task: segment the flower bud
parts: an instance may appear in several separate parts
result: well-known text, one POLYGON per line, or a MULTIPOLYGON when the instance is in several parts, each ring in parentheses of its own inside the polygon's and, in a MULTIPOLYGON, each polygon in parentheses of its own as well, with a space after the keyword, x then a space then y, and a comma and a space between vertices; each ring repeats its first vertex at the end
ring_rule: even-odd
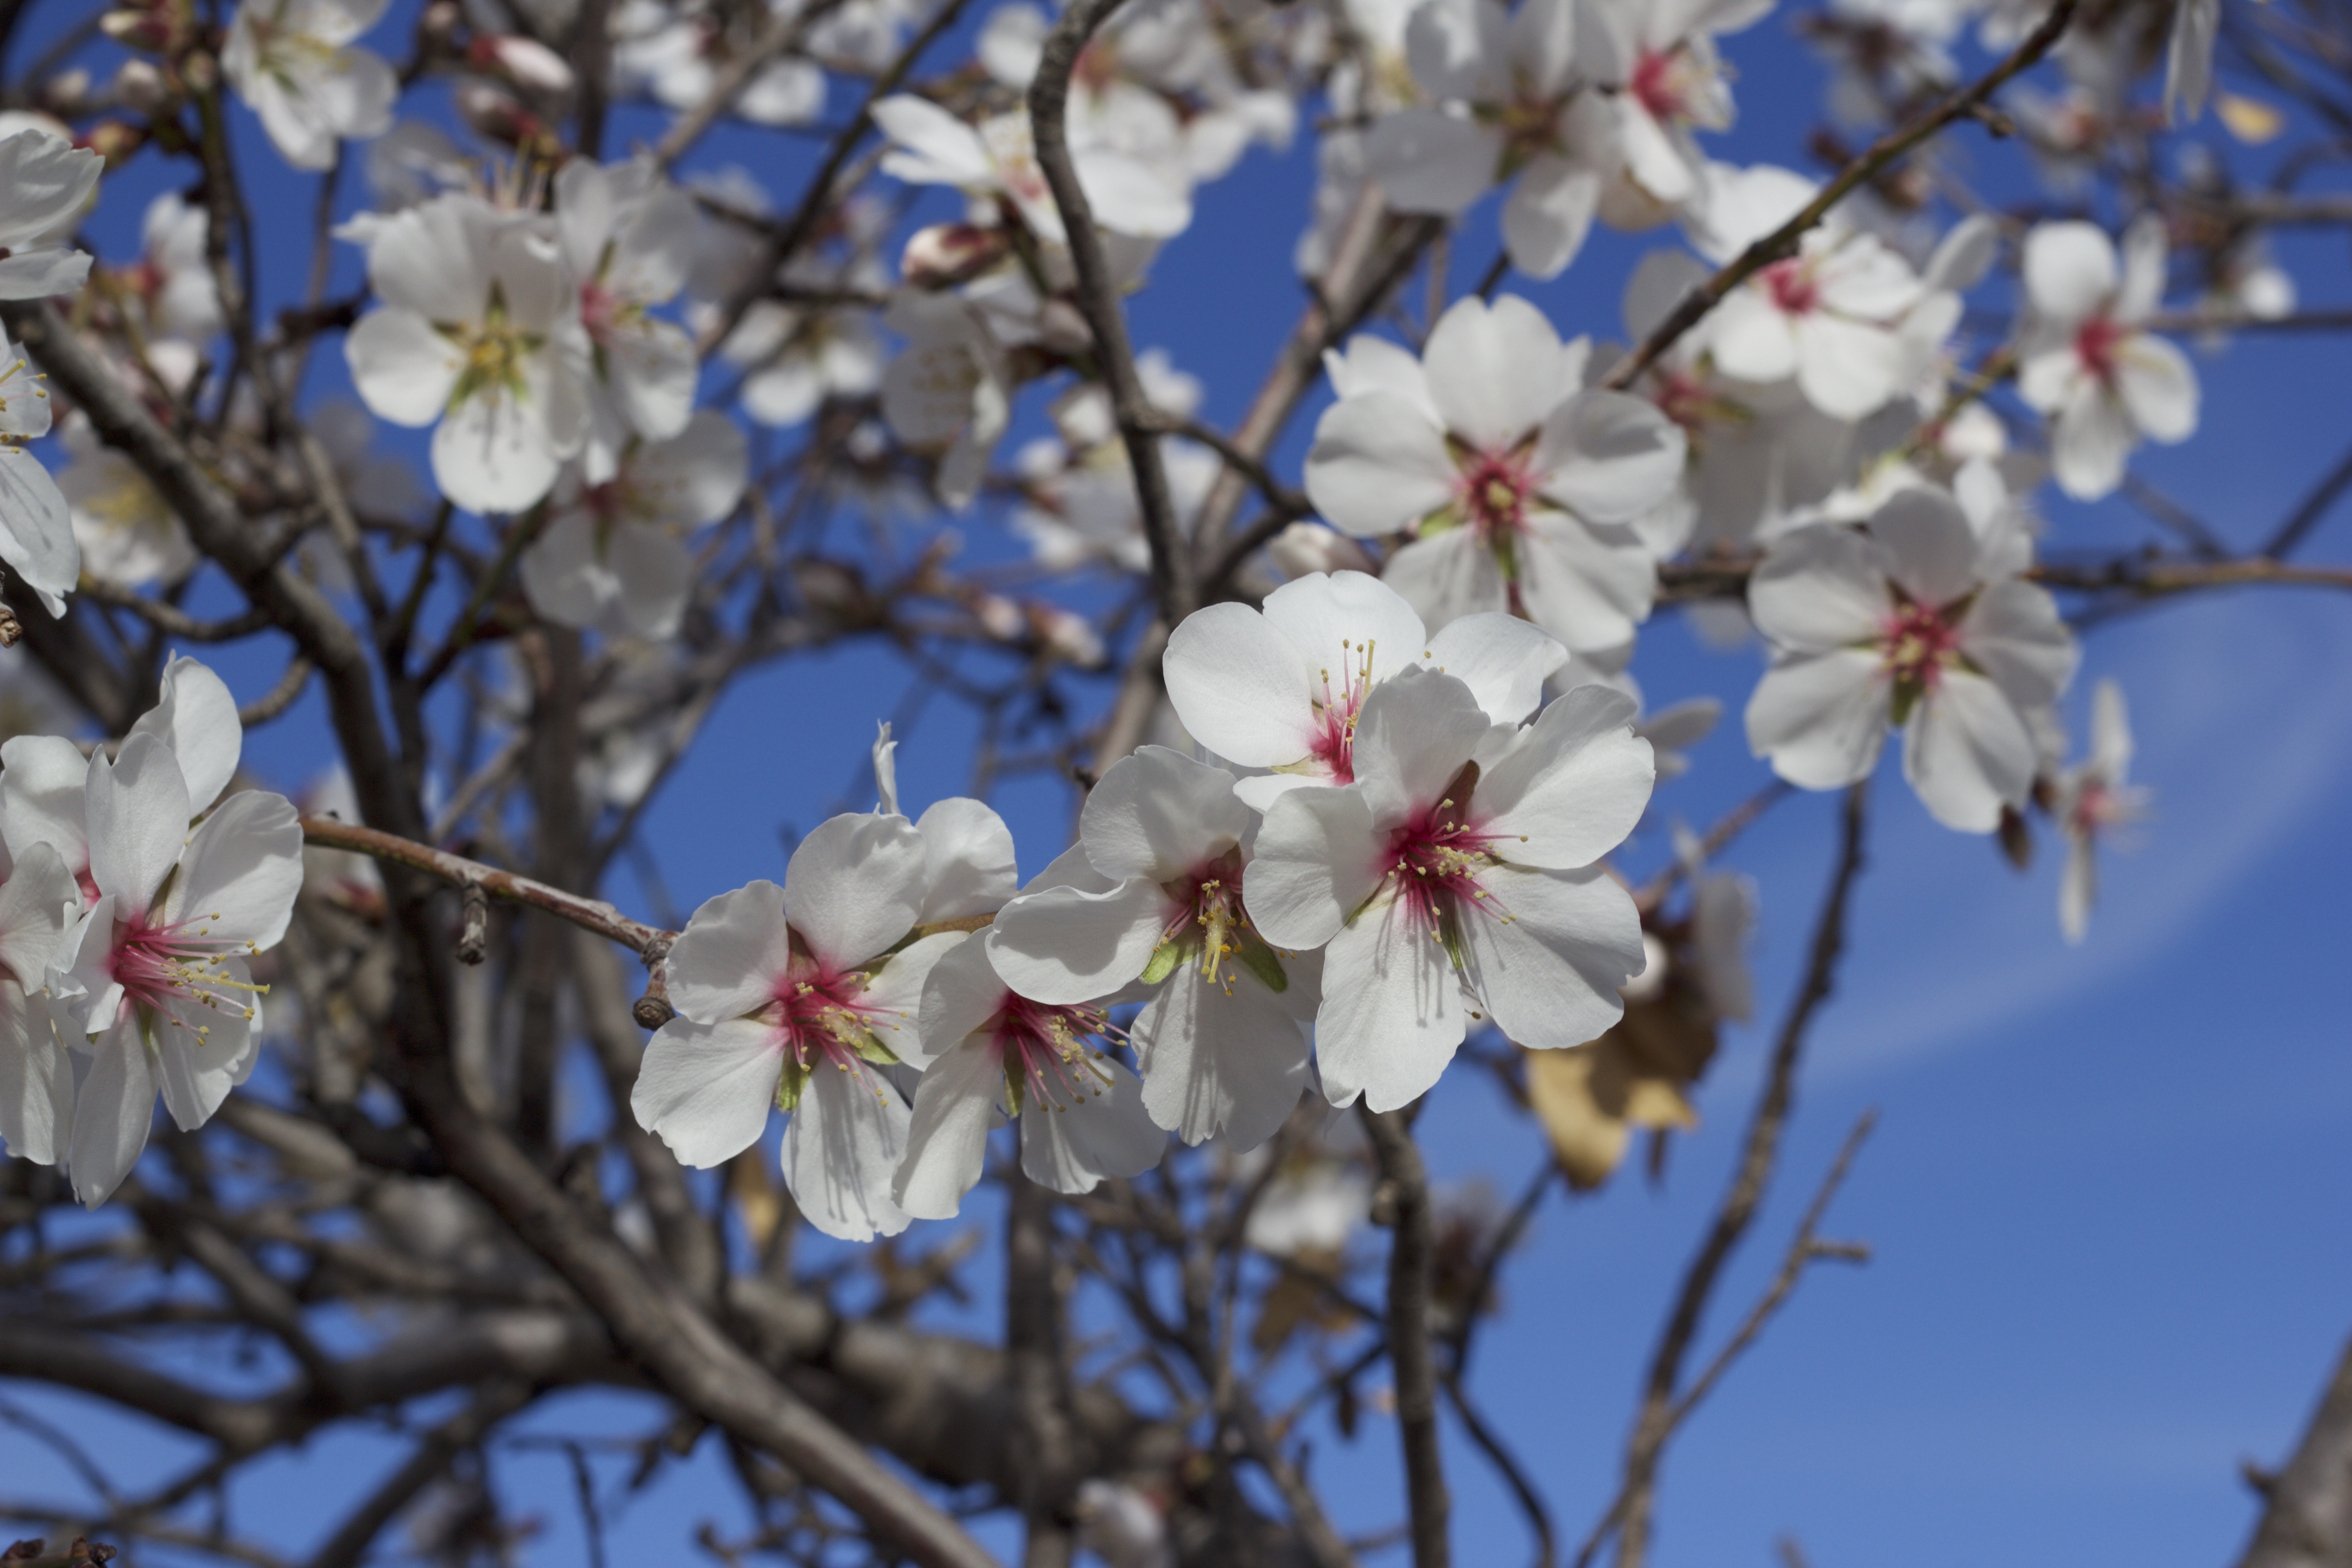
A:
POLYGON ((1009 243, 1003 230, 962 222, 937 224, 921 228, 910 237, 901 256, 901 275, 909 286, 929 290, 946 289, 971 279, 1000 261, 1009 252, 1009 243))
POLYGON ((478 68, 496 72, 526 91, 553 95, 569 93, 576 81, 570 66, 553 51, 529 37, 510 36, 476 36, 467 49, 467 60, 478 68))
POLYGON ((1351 539, 1328 527, 1303 521, 1288 524, 1265 548, 1276 565, 1286 576, 1297 578, 1321 573, 1356 571, 1376 574, 1377 568, 1366 552, 1351 539))
POLYGON ((75 118, 89 110, 93 78, 89 70, 77 67, 61 71, 40 85, 37 89, 38 101, 42 111, 62 118, 75 118))
POLYGON ((163 109, 171 98, 170 87, 161 69, 152 62, 139 58, 125 60, 117 72, 111 87, 112 98, 121 108, 138 113, 152 114, 163 109))
POLYGON ((133 155, 148 140, 146 130, 118 121, 105 121, 95 124, 76 139, 76 144, 100 154, 110 170, 133 155))

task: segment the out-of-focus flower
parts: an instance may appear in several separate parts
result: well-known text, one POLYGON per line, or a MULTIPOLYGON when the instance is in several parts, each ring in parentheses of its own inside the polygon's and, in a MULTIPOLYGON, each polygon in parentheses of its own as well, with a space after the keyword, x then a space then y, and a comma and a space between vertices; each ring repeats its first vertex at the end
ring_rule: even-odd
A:
POLYGON ((379 20, 389 0, 242 0, 231 21, 222 64, 239 98, 257 113, 280 154, 299 170, 322 171, 333 166, 341 140, 372 139, 390 129, 400 81, 389 64, 374 53, 352 44, 379 20))
POLYGON ((2083 941, 2097 895, 2096 851, 2102 842, 2111 841, 2116 831, 2147 817, 2151 791, 2127 782, 2134 743, 2122 689, 2113 680, 2101 680, 2094 691, 2090 754, 2061 777, 2053 811, 2068 845, 2068 858, 2062 874, 2059 906, 2062 929, 2070 943, 2083 941))

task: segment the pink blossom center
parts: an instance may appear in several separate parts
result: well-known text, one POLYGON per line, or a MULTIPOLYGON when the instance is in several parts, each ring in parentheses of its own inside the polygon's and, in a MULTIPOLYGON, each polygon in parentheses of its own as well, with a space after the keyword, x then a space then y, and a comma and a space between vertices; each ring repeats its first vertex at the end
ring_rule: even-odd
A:
POLYGON ((796 952, 784 975, 775 984, 768 1015, 797 1066, 805 1072, 824 1062, 854 1073, 864 1073, 860 1047, 873 1044, 898 1026, 891 1014, 863 1000, 867 976, 861 971, 835 969, 796 952))
POLYGON ((1088 1042, 1118 1032, 1099 1007, 1045 1005, 1009 991, 990 1026, 1008 1083, 1019 1083, 1030 1103, 1047 1110, 1063 1110, 1106 1093, 1113 1081, 1102 1053, 1088 1042))
POLYGON ((1204 978, 1223 978, 1229 992, 1234 973, 1226 961, 1237 955, 1251 926, 1243 901, 1244 866, 1237 847, 1199 866, 1176 881, 1163 885, 1179 908, 1163 934, 1163 941, 1181 939, 1192 927, 1200 930, 1202 945, 1200 968, 1204 978))
POLYGON ((1933 690, 1944 668, 1958 659, 1960 637, 1957 626, 1942 609, 1906 602, 1886 618, 1881 631, 1881 647, 1887 666, 1897 684, 1933 690))
POLYGON ((1696 433, 1705 422, 1704 414, 1712 400, 1706 384, 1685 370, 1673 370, 1661 373, 1656 376, 1652 395, 1654 403, 1667 418, 1686 431, 1696 433))
POLYGON ((2075 350, 2084 367, 2104 385, 2112 385, 2116 376, 2118 363, 2118 352, 2127 333, 2125 328, 2103 313, 2085 321, 2076 331, 2075 350))
POLYGON ((1456 482, 1457 510, 1490 542, 1517 534, 1523 525, 1528 501, 1538 485, 1525 453, 1518 450, 1492 450, 1474 454, 1461 466, 1456 482))
POLYGON ((581 312, 583 325, 592 342, 601 343, 609 340, 616 331, 628 306, 622 298, 594 281, 583 285, 581 291, 581 312))
POLYGON ((1466 767, 1444 797, 1391 831, 1386 855, 1386 872, 1397 904, 1415 928, 1451 946, 1457 935, 1459 917, 1465 908, 1493 907, 1478 879, 1496 862, 1490 847, 1498 838, 1468 824, 1465 808, 1476 774, 1466 767))
POLYGON ((1774 305, 1785 314, 1804 315, 1819 308, 1821 301, 1821 288, 1811 269, 1802 258, 1791 258, 1770 265, 1761 273, 1761 280, 1774 305))
MULTIPOLYGON (((170 1005, 176 1000, 249 1020, 256 1015, 252 998, 266 989, 239 977, 229 966, 234 955, 221 950, 227 944, 209 935, 217 915, 201 915, 171 924, 153 924, 143 915, 116 922, 107 964, 110 976, 123 988, 125 1005, 160 1013, 178 1027, 188 1027, 170 1005)), ((199 1025, 194 1027, 199 1037, 209 1033, 209 1026, 199 1025)))
POLYGON ((1356 645, 1342 639, 1343 659, 1339 684, 1335 689, 1329 669, 1321 670, 1321 695, 1315 704, 1314 731, 1308 742, 1308 756, 1339 784, 1353 783, 1352 742, 1360 710, 1372 687, 1371 662, 1374 650, 1370 640, 1356 645))
POLYGON ((1675 51, 1659 53, 1644 49, 1636 60, 1627 87, 1634 98, 1654 119, 1664 122, 1682 116, 1686 104, 1686 73, 1679 68, 1679 54, 1675 51))

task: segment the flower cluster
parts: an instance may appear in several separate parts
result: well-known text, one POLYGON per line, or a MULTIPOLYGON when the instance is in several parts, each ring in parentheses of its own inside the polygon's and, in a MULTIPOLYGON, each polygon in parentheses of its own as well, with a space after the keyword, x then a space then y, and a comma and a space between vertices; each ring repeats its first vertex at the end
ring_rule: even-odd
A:
POLYGON ((714 1165, 757 1142, 771 1104, 789 1112, 782 1162, 795 1201, 820 1230, 857 1240, 898 1232, 912 1218, 951 1216, 982 1173, 990 1127, 1004 1115, 1020 1121, 1023 1170, 1040 1185, 1072 1194, 1156 1164, 1168 1133, 1248 1151, 1270 1138, 1313 1081, 1334 1104, 1396 1110, 1433 1088, 1471 1028, 1489 1020, 1531 1048, 1582 1046, 1620 1016, 1619 989, 1646 961, 1633 900, 1602 864, 1643 814, 1654 773, 1651 746, 1632 732, 1633 700, 1597 685, 1541 703, 1542 681, 1569 654, 1527 622, 1491 612, 1458 618, 1434 637, 1396 592, 1359 573, 1289 582, 1256 611, 1228 605, 1180 626, 1164 656, 1171 700, 1216 762, 1149 745, 1112 765, 1087 797, 1077 842, 1016 893, 1012 837, 981 802, 946 799, 910 823, 889 797, 873 814, 834 816, 798 846, 782 887, 758 882, 698 909, 669 956, 669 995, 679 1016, 655 1037, 633 1098, 637 1119, 689 1164, 714 1165))
POLYGON ((230 788, 242 750, 242 726, 228 689, 208 668, 184 657, 164 670, 159 703, 136 721, 114 755, 55 736, 19 736, 0 746, 0 1137, 16 1156, 68 1167, 76 1195, 93 1207, 115 1192, 144 1148, 158 1096, 183 1131, 203 1126, 258 1059, 266 984, 255 981, 248 963, 283 937, 303 879, 302 835, 295 809, 283 795, 230 788))

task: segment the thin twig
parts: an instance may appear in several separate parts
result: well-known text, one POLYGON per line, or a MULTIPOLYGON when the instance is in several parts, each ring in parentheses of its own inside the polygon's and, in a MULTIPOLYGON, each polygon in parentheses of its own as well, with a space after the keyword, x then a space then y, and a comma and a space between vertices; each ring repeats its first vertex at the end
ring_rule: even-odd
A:
POLYGON ((1402 1111, 1377 1112, 1359 1107, 1393 1209, 1388 1288, 1388 1338, 1406 1477, 1414 1568, 1450 1568, 1450 1499, 1444 1474, 1437 1418, 1437 1384, 1429 1319, 1434 1268, 1433 1227, 1427 1173, 1402 1111))
POLYGON ((1953 92, 1913 121, 1887 133, 1839 173, 1811 201, 1775 231, 1750 244, 1739 256, 1683 298, 1634 350, 1613 368, 1602 384, 1622 392, 1735 289, 1765 268, 1795 254, 1803 237, 1845 197, 1877 177, 1885 169, 1956 121, 1969 117, 2011 79, 2037 63, 2055 44, 2074 15, 2079 0, 2058 0, 2034 31, 2009 56, 1976 83, 1953 92))
POLYGON ((1128 454, 1150 557, 1152 583, 1162 623, 1173 629, 1196 605, 1191 547, 1176 518, 1153 412, 1136 368, 1118 287, 1069 149, 1066 121, 1070 79, 1088 38, 1122 0, 1078 0, 1066 10, 1045 39, 1039 65, 1029 89, 1028 106, 1037 163, 1055 199, 1075 273, 1076 301, 1093 333, 1095 358, 1128 454))
POLYGON ((2344 456, 2319 481, 2261 548, 2261 555, 2278 560, 2292 552, 2327 515, 2348 487, 2352 487, 2352 448, 2347 448, 2344 456))

